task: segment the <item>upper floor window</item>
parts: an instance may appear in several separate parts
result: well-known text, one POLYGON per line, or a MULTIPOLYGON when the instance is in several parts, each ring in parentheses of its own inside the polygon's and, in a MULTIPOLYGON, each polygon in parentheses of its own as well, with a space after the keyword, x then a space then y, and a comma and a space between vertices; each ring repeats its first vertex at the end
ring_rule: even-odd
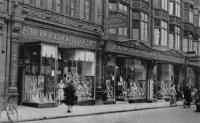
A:
POLYGON ((200 56, 200 41, 198 44, 198 48, 199 54, 200 56))
POLYGON ((200 28, 200 16, 197 18, 199 19, 198 21, 198 25, 200 28))
POLYGON ((168 25, 166 21, 158 20, 160 19, 155 19, 155 22, 157 23, 154 23, 156 28, 154 30, 154 44, 159 45, 165 46, 166 47, 168 43, 167 39, 168 41, 168 25))
POLYGON ((88 20, 89 20, 90 16, 90 0, 86 0, 85 3, 85 19, 88 20))
MULTIPOLYGON (((36 6, 40 6, 40 0, 34 0, 30 0, 30 4, 36 6)), ((44 0, 41 0, 42 1, 44 0)))
POLYGON ((175 49, 179 50, 180 48, 180 27, 175 26, 175 49))
POLYGON ((169 48, 180 50, 180 27, 172 25, 170 25, 169 28, 169 33, 170 31, 169 38, 169 43, 168 41, 169 45, 169 48))
POLYGON ((156 8, 160 8, 161 2, 161 0, 153 0, 153 6, 156 8))
POLYGON ((180 17, 181 17, 180 14, 181 16, 180 6, 180 0, 179 1, 177 0, 176 0, 175 5, 176 5, 175 8, 175 16, 180 17), (177 3, 177 1, 178 1, 178 2, 177 3))
POLYGON ((194 44, 194 50, 197 54, 198 52, 198 42, 195 41, 194 44))
POLYGON ((4 9, 4 8, 3 4, 4 0, 0 0, 0 11, 4 9))
POLYGON ((161 8, 167 11, 168 11, 168 0, 160 0, 162 1, 161 4, 161 8))
POLYGON ((117 3, 109 3, 109 10, 113 11, 117 11, 117 3))
POLYGON ((194 46, 193 35, 188 33, 187 31, 184 31, 184 37, 182 45, 183 43, 183 52, 193 51, 194 50, 194 46))
POLYGON ((193 17, 193 12, 191 11, 189 11, 189 22, 192 23, 193 23, 193 19, 194 15, 193 17))
POLYGON ((127 6, 120 3, 119 4, 119 11, 122 12, 127 12, 128 10, 127 6))
POLYGON ((56 0, 56 2, 55 6, 56 12, 60 13, 61 11, 61 0, 56 0))
POLYGON ((123 36, 127 36, 128 35, 127 32, 127 27, 117 27, 115 28, 110 28, 106 30, 108 32, 106 33, 117 35, 123 36))
POLYGON ((174 2, 170 2, 169 5, 169 13, 170 15, 174 15, 174 2))
POLYGON ((163 21, 161 21, 161 45, 166 46, 167 46, 168 33, 167 32, 168 27, 167 22, 163 21))
POLYGON ((141 13, 140 18, 141 16, 140 29, 140 40, 144 41, 148 41, 148 15, 144 13, 141 13))
POLYGON ((109 3, 109 10, 112 11, 118 11, 123 13, 127 13, 128 11, 128 9, 127 5, 125 5, 121 3, 109 3))
POLYGON ((70 0, 70 8, 69 6, 70 10, 69 9, 70 12, 70 16, 75 16, 75 0, 70 0))

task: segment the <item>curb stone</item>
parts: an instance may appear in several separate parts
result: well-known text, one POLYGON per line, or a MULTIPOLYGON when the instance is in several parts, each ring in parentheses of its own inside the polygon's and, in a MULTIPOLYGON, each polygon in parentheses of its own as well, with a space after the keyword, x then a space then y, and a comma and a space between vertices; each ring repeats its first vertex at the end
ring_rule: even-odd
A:
MULTIPOLYGON (((45 116, 41 118, 33 118, 21 120, 18 121, 20 122, 25 122, 34 121, 45 120, 58 119, 63 118, 78 117, 88 116, 99 115, 107 114, 116 113, 128 112, 135 111, 149 110, 152 109, 168 108, 172 108, 175 106, 161 106, 157 107, 153 107, 143 108, 138 108, 126 110, 110 111, 105 111, 93 113, 77 114, 72 115, 58 116, 53 116, 47 117, 45 116)), ((5 122, 1 122, 4 123, 11 123, 7 121, 5 122)), ((184 106, 182 105, 178 105, 175 107, 180 106, 184 106)))

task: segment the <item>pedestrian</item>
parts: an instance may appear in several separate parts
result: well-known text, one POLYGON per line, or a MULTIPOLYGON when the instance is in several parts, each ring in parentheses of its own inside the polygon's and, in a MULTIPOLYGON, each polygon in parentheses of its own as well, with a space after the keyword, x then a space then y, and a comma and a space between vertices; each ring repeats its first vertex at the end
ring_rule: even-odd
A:
POLYGON ((76 98, 75 94, 76 92, 75 88, 73 84, 74 83, 72 79, 68 85, 64 90, 66 96, 65 100, 65 104, 66 104, 68 109, 67 110, 68 113, 71 112, 72 107, 77 99, 76 98))
POLYGON ((65 85, 63 82, 63 80, 61 79, 58 84, 57 87, 57 99, 59 104, 61 104, 64 99, 64 90, 63 89, 65 85))
POLYGON ((191 87, 190 86, 186 86, 184 90, 184 109, 187 105, 189 109, 189 107, 190 107, 192 99, 191 92, 191 87))
POLYGON ((172 84, 170 90, 170 107, 172 104, 177 105, 176 99, 177 93, 175 88, 175 84, 172 84))

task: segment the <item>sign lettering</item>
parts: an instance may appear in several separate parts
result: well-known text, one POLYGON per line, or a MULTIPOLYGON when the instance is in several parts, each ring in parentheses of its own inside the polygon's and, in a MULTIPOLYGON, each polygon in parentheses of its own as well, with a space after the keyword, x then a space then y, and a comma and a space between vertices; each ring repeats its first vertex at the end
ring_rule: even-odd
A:
POLYGON ((48 30, 41 29, 29 27, 23 27, 22 34, 28 36, 39 37, 47 39, 61 41, 67 43, 69 43, 73 45, 78 45, 82 46, 81 45, 85 46, 94 47, 97 45, 97 42, 93 40, 90 40, 77 37, 73 36, 60 33, 53 32, 48 30))
POLYGON ((114 51, 115 51, 131 54, 137 54, 143 56, 141 55, 146 56, 153 58, 154 57, 160 58, 159 57, 161 56, 159 54, 155 52, 151 52, 144 50, 140 50, 133 48, 123 46, 115 44, 114 45, 112 49, 114 51))

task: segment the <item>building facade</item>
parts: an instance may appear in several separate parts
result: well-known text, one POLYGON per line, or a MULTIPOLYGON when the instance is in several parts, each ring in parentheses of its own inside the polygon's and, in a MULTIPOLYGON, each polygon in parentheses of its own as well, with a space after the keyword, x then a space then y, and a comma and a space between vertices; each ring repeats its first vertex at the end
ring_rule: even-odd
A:
POLYGON ((169 89, 172 83, 176 84, 177 90, 183 90, 186 85, 190 85, 199 89, 200 85, 198 82, 200 78, 200 64, 199 59, 200 51, 199 32, 200 12, 197 1, 189 0, 2 0, 0 3, 2 9, 0 10, 1 28, 1 57, 0 62, 2 62, 0 88, 0 98, 11 97, 16 103, 20 104, 40 107, 51 106, 55 106, 56 102, 56 91, 57 83, 62 79, 67 83, 73 79, 78 97, 78 104, 114 103, 117 101, 127 101, 131 102, 138 101, 148 101, 168 98, 169 93, 169 89))

